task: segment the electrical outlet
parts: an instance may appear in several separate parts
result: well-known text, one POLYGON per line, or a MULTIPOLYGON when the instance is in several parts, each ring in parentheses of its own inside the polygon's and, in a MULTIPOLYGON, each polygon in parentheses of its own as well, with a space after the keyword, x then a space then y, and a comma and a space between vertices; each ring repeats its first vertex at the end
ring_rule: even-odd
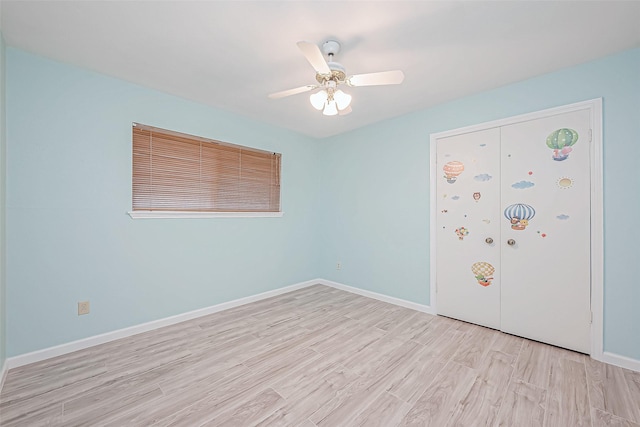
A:
POLYGON ((89 314, 90 310, 90 305, 89 301, 80 301, 82 302, 78 302, 78 315, 82 315, 89 314))
POLYGON ((336 270, 341 270, 341 262, 337 262, 336 266, 336 270))

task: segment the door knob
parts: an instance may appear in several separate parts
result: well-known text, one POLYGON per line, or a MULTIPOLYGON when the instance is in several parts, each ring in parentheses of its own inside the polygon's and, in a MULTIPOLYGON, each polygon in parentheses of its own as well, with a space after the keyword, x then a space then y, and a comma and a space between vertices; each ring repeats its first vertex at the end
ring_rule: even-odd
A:
POLYGON ((493 243, 493 239, 490 237, 489 237, 485 239, 485 241, 487 244, 491 244, 493 243))
POLYGON ((507 244, 511 246, 515 245, 516 241, 513 239, 509 239, 507 242, 507 244))

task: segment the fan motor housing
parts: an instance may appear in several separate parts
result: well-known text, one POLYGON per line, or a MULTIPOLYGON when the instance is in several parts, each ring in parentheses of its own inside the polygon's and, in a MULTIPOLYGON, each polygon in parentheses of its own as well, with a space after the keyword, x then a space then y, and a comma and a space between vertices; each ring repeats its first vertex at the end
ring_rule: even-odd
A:
POLYGON ((328 62, 327 64, 331 71, 331 75, 323 74, 319 74, 321 73, 316 74, 316 79, 320 84, 324 84, 327 81, 332 80, 338 83, 343 83, 346 78, 346 74, 344 66, 342 64, 335 62, 328 62))
POLYGON ((345 81, 346 75, 344 71, 340 70, 332 70, 331 75, 323 74, 316 74, 316 79, 320 84, 324 84, 328 81, 332 80, 336 82, 337 83, 342 83, 345 81))

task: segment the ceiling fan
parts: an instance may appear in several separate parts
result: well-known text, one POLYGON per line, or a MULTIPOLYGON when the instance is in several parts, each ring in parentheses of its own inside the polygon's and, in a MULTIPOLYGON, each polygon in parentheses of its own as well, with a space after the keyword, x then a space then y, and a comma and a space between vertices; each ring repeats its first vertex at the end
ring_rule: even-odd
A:
POLYGON ((311 105, 318 110, 322 110, 324 115, 347 114, 351 112, 350 102, 352 97, 338 88, 339 85, 346 85, 351 87, 399 84, 404 80, 404 73, 399 70, 388 71, 347 76, 344 68, 340 63, 332 61, 334 57, 340 50, 340 45, 338 41, 330 40, 322 44, 322 52, 316 44, 301 40, 297 45, 307 60, 315 70, 317 84, 307 85, 270 94, 268 98, 277 99, 321 88, 318 92, 313 93, 310 98, 311 105), (324 60, 323 53, 328 56, 328 61, 324 60))

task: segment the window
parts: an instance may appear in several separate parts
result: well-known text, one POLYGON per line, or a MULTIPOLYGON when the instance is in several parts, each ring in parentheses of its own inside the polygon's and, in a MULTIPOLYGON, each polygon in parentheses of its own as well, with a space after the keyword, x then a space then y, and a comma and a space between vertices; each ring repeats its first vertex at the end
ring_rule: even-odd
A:
POLYGON ((245 213, 237 216, 279 216, 280 212, 280 174, 281 154, 263 151, 134 123, 132 148, 133 168, 132 178, 133 208, 132 217, 193 216, 219 216, 214 213, 245 213))

